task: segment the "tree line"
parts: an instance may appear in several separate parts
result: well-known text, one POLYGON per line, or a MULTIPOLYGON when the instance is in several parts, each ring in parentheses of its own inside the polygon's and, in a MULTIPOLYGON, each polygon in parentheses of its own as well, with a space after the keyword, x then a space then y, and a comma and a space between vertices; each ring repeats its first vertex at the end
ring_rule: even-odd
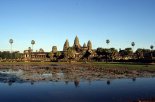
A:
POLYGON ((20 59, 22 57, 22 53, 17 52, 19 51, 15 52, 12 52, 12 53, 9 51, 2 51, 4 52, 0 52, 0 59, 20 59))
MULTIPOLYGON (((74 43, 75 43, 73 47, 69 47, 69 45, 68 38, 66 41, 64 45, 64 51, 57 51, 57 47, 53 45, 52 52, 48 52, 50 53, 46 56, 52 60, 50 61, 59 61, 57 60, 66 61, 73 61, 71 60, 82 61, 84 60, 89 61, 106 61, 104 62, 113 61, 119 61, 124 60, 122 61, 129 60, 149 60, 153 60, 155 56, 155 52, 153 44, 152 46, 151 44, 150 49, 145 49, 139 48, 135 51, 133 51, 135 44, 135 42, 131 42, 131 47, 123 49, 116 50, 118 49, 114 48, 104 48, 100 47, 96 49, 92 50, 92 48, 91 41, 88 41, 87 47, 85 43, 84 42, 83 48, 89 47, 88 48, 88 50, 83 50, 79 49, 79 41, 78 37, 76 36, 74 43), (77 51, 79 54, 79 56, 76 56, 77 51)), ((10 39, 9 42, 11 46, 11 51, 8 51, 0 52, 0 59, 21 59, 22 57, 22 53, 16 52, 12 52, 12 49, 13 39, 10 39)), ((32 50, 34 45, 35 44, 35 40, 31 40, 32 50)), ((106 41, 107 46, 109 46, 110 42, 110 41, 108 38, 106 41)))

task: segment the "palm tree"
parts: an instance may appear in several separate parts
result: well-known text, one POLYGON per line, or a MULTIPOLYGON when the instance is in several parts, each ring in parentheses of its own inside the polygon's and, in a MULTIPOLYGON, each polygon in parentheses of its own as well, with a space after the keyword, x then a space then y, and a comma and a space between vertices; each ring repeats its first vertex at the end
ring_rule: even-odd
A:
POLYGON ((132 56, 134 59, 134 50, 135 42, 132 42, 131 45, 133 48, 132 47, 133 52, 133 56, 132 56))
POLYGON ((12 49, 13 39, 10 39, 9 42, 11 46, 11 60, 12 58, 12 49))
POLYGON ((150 49, 153 50, 154 46, 152 45, 151 44, 150 49))
POLYGON ((32 47, 32 52, 33 50, 33 46, 35 43, 35 41, 33 40, 31 41, 32 47))
POLYGON ((153 53, 152 55, 154 46, 152 45, 150 46, 151 52, 151 57, 153 57, 153 53))
POLYGON ((132 42, 131 45, 133 48, 134 51, 135 42, 132 42))
POLYGON ((107 45, 109 45, 110 41, 108 38, 106 41, 107 45))

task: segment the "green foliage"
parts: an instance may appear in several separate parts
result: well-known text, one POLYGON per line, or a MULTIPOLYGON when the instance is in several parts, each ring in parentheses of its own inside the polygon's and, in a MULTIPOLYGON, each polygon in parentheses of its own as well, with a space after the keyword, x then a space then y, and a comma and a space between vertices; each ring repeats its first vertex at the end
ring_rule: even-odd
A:
POLYGON ((140 48, 136 50, 135 54, 136 58, 140 59, 144 57, 143 49, 140 48))
POLYGON ((111 58, 112 52, 110 49, 101 48, 97 48, 96 52, 99 57, 99 58, 107 60, 106 61, 106 62, 111 58))
POLYGON ((5 52, 0 52, 0 58, 5 59, 17 59, 22 57, 22 54, 18 52, 15 52, 11 53, 8 51, 3 51, 5 52))
POLYGON ((20 53, 13 53, 15 59, 21 58, 22 56, 22 54, 20 53))
POLYGON ((88 50, 87 51, 83 53, 83 55, 82 59, 86 59, 84 58, 88 59, 91 54, 88 50))
POLYGON ((154 46, 152 45, 151 44, 150 49, 153 50, 154 46))
POLYGON ((113 48, 110 48, 109 51, 110 51, 109 55, 111 60, 115 60, 114 59, 116 60, 118 55, 118 53, 117 49, 113 48))
POLYGON ((65 58, 69 60, 74 59, 75 59, 75 54, 76 52, 74 48, 70 47, 69 47, 65 53, 65 58))
POLYGON ((106 43, 109 44, 110 42, 109 38, 108 40, 107 38, 106 43))
POLYGON ((31 44, 34 45, 35 43, 34 39, 33 41, 32 39, 31 44))
POLYGON ((39 52, 43 52, 45 51, 41 48, 40 47, 39 52))
POLYGON ((51 52, 49 52, 48 55, 51 59, 53 57, 53 53, 51 52))
POLYGON ((9 42, 11 45, 13 43, 13 39, 10 39, 9 42))
POLYGON ((61 55, 61 52, 59 51, 57 53, 56 51, 56 56, 58 59, 61 55))
POLYGON ((119 53, 119 54, 124 60, 125 57, 130 58, 132 57, 133 53, 132 48, 125 48, 124 50, 120 50, 119 53))
POLYGON ((132 42, 131 45, 132 46, 134 47, 135 46, 135 42, 132 42))
POLYGON ((125 48, 125 50, 128 56, 130 56, 134 53, 133 52, 132 48, 125 48))

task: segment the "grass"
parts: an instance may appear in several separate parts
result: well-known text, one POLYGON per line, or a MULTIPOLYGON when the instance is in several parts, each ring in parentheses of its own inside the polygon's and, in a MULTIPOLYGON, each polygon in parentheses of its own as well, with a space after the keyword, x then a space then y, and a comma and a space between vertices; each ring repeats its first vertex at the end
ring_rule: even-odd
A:
POLYGON ((104 68, 102 67, 106 68, 110 68, 121 69, 125 69, 123 68, 130 70, 137 70, 146 71, 144 70, 149 71, 155 71, 155 64, 149 64, 135 63, 111 63, 97 62, 93 62, 95 63, 91 63, 96 66, 100 67, 104 68))
MULTIPOLYGON (((90 62, 86 63, 86 65, 91 65, 95 66, 99 68, 104 68, 109 69, 107 68, 111 69, 109 68, 122 69, 134 70, 147 71, 155 71, 155 64, 150 64, 134 63, 119 63, 111 62, 107 63, 103 62, 90 62)), ((0 65, 44 65, 59 64, 69 64, 68 62, 0 62, 0 65)), ((78 65, 78 63, 80 67, 81 64, 85 64, 83 62, 74 62, 70 64, 75 64, 78 65)))

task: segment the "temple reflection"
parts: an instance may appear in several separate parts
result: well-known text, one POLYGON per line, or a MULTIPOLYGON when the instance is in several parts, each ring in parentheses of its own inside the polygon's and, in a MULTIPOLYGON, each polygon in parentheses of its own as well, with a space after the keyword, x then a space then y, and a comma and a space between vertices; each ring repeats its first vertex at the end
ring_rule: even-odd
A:
POLYGON ((79 87, 80 81, 79 80, 75 80, 74 83, 75 87, 79 87))
MULTIPOLYGON (((33 86, 34 82, 41 81, 64 81, 67 86, 68 82, 74 82, 75 86, 78 87, 80 82, 80 80, 84 80, 88 81, 89 85, 91 85, 91 81, 96 80, 108 79, 107 81, 107 85, 109 85, 111 84, 111 80, 106 77, 106 73, 100 72, 95 72, 95 73, 90 69, 85 69, 84 72, 82 68, 66 68, 55 66, 40 66, 34 65, 30 66, 25 65, 25 66, 18 66, 19 68, 12 69, 8 68, 1 68, 0 71, 0 82, 10 83, 19 82, 30 82, 33 86)), ((133 81, 136 81, 136 78, 132 78, 133 81)))

